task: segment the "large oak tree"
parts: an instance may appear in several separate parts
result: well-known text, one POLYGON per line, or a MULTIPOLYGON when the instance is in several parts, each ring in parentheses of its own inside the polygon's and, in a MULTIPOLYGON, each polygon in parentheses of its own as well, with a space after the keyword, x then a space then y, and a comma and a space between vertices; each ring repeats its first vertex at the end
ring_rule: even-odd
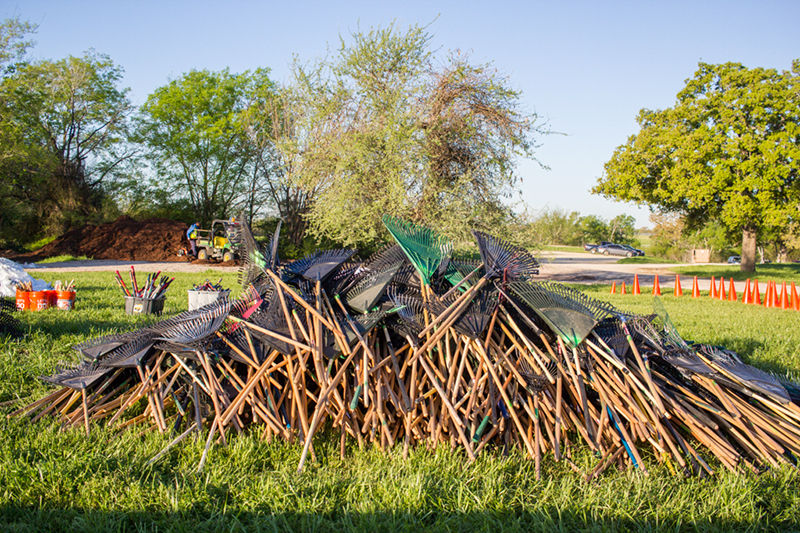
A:
POLYGON ((747 68, 739 63, 711 64, 700 63, 697 71, 678 95, 674 106, 664 110, 642 110, 637 118, 641 130, 616 149, 594 191, 607 197, 647 204, 659 210, 684 215, 689 224, 699 225, 709 220, 719 220, 730 232, 740 232, 742 236, 742 271, 754 271, 756 242, 759 232, 774 231, 789 227, 799 216, 800 184, 798 177, 800 160, 800 61, 795 61, 791 71, 760 68, 747 68))

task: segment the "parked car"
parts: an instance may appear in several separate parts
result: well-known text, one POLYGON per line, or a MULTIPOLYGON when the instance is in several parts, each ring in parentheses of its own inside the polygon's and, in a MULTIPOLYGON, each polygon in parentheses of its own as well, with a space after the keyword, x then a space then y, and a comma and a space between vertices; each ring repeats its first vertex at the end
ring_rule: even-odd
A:
POLYGON ((643 250, 633 247, 629 245, 625 245, 623 244, 622 246, 632 251, 632 253, 633 251, 635 256, 643 256, 646 254, 643 250))
POLYGON ((740 264, 741 262, 741 257, 738 255, 728 256, 727 263, 730 264, 740 264))
POLYGON ((609 244, 601 245, 596 248, 596 252, 606 255, 615 255, 619 256, 632 257, 645 254, 642 251, 625 245, 610 243, 609 244))
POLYGON ((597 253, 597 248, 601 246, 612 244, 611 242, 607 241, 602 241, 598 244, 584 244, 584 250, 593 253, 597 253))

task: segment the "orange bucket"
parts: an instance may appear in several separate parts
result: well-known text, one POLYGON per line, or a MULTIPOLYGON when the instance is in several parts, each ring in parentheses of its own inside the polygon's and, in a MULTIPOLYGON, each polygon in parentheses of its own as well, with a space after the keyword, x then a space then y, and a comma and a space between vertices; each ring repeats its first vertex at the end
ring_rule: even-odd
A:
POLYGON ((30 306, 31 310, 37 311, 46 310, 49 306, 49 298, 48 291, 34 291, 30 293, 30 306))
POLYGON ((16 290, 16 306, 17 310, 21 311, 26 310, 30 310, 31 307, 30 302, 30 292, 26 291, 16 290))
POLYGON ((46 292, 48 297, 48 307, 51 308, 56 307, 58 297, 57 293, 59 292, 55 290, 48 290, 44 292, 46 292))
POLYGON ((56 291, 57 295, 57 299, 56 308, 63 310, 72 310, 74 307, 76 296, 76 291, 56 291))

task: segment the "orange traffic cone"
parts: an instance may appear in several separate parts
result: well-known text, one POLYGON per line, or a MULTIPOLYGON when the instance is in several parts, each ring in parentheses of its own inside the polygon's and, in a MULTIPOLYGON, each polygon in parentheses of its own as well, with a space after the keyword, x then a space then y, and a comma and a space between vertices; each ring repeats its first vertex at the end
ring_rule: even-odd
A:
POLYGON ((682 288, 680 283, 680 279, 678 274, 676 274, 675 279, 674 296, 681 296, 683 295, 682 288))
POLYGON ((633 285, 632 294, 636 295, 640 295, 641 294, 639 281, 638 277, 638 273, 634 275, 634 280, 633 285))
POLYGON ((798 296, 797 289, 794 282, 795 281, 791 282, 792 304, 792 309, 797 310, 795 311, 800 311, 800 299, 798 296))
POLYGON ((773 281, 771 283, 772 292, 771 290, 771 307, 778 308, 780 307, 780 303, 779 296, 777 288, 777 284, 773 281))
POLYGON ((611 291, 610 289, 610 294, 615 294, 616 292, 616 282, 612 282, 611 291))
POLYGON ((790 309, 790 300, 789 296, 787 292, 787 286, 785 281, 782 281, 782 287, 780 297, 780 307, 783 309, 790 309))
POLYGON ((710 284, 709 295, 712 299, 717 297, 717 290, 714 276, 712 276, 711 279, 710 284))
POLYGON ((745 287, 742 302, 746 304, 751 303, 752 303, 751 286, 751 281, 748 277, 745 287))
POLYGON ((731 277, 729 285, 728 300, 734 302, 738 301, 733 277, 732 279, 731 277))
POLYGON ((655 274, 654 280, 653 291, 653 295, 660 296, 661 296, 661 292, 658 274, 655 274))
POLYGON ((755 279, 754 281, 753 279, 752 300, 750 303, 752 303, 756 305, 761 305, 760 292, 757 279, 755 279))
POLYGON ((720 300, 725 300, 727 299, 725 287, 724 283, 725 279, 721 277, 720 280, 719 286, 718 297, 720 300))
POLYGON ((621 290, 621 294, 625 295, 626 293, 626 285, 624 281, 622 283, 621 290))
POLYGON ((697 276, 694 276, 693 280, 692 293, 692 298, 696 298, 700 297, 700 292, 699 287, 698 280, 697 276))
POLYGON ((764 300, 763 305, 768 308, 773 306, 774 304, 772 281, 769 281, 767 287, 764 300))

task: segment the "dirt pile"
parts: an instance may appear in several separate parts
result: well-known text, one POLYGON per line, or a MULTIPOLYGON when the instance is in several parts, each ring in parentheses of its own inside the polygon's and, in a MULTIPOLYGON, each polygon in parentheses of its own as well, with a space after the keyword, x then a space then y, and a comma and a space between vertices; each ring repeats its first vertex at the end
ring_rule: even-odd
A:
POLYGON ((186 257, 177 257, 178 249, 189 247, 184 233, 188 226, 178 221, 157 218, 137 221, 127 216, 123 216, 112 222, 96 226, 89 225, 71 230, 35 252, 24 256, 26 260, 36 261, 50 257, 61 255, 86 256, 95 259, 110 259, 140 261, 186 261, 186 257))

